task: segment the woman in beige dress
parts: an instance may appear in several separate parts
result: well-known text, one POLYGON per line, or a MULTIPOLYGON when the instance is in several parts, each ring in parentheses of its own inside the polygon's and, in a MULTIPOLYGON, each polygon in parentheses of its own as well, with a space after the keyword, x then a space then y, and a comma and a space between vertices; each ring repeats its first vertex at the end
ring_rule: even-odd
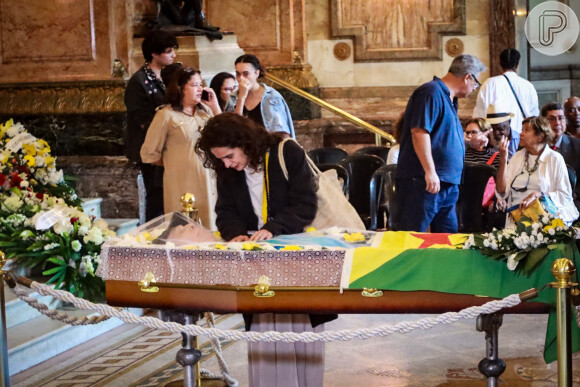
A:
POLYGON ((189 67, 185 67, 178 70, 167 89, 166 100, 168 104, 158 110, 147 132, 146 138, 141 150, 142 162, 163 165, 165 169, 163 184, 164 204, 164 212, 183 211, 180 198, 185 192, 194 194, 199 216, 204 226, 210 229, 215 229, 215 214, 214 210, 216 198, 215 180, 210 170, 205 168, 194 150, 195 144, 208 119, 221 112, 215 93, 211 88, 203 88, 201 76, 199 70, 189 67), (207 99, 202 100, 202 92, 207 91, 207 99))

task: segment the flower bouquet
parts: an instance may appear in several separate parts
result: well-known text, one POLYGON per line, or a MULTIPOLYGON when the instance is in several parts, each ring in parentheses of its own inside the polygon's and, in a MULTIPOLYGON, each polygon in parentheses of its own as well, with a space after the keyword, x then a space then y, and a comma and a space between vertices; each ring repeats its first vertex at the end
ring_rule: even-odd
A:
POLYGON ((574 242, 577 237, 577 228, 565 225, 560 218, 554 218, 551 214, 547 214, 534 221, 524 215, 514 226, 500 230, 495 229, 490 233, 470 234, 463 245, 463 249, 476 249, 496 260, 504 260, 510 270, 518 270, 525 274, 530 274, 546 256, 557 244, 574 242))
POLYGON ((74 190, 64 180, 62 171, 55 168, 55 158, 50 155, 50 147, 44 140, 35 138, 21 125, 10 120, 0 126, 0 248, 16 267, 41 268, 43 275, 50 276, 48 283, 54 283, 57 288, 66 290, 80 297, 96 299, 104 295, 104 282, 94 274, 100 259, 101 244, 115 234, 102 219, 96 220, 82 212, 81 203, 74 190))

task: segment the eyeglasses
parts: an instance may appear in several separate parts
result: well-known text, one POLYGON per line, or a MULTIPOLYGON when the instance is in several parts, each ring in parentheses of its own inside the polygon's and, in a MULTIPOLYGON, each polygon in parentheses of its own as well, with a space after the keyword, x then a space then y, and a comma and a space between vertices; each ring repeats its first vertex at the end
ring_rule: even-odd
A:
POLYGON ((234 87, 229 87, 223 88, 223 91, 230 92, 232 92, 236 90, 237 88, 237 86, 232 86, 234 87))
POLYGON ((530 180, 530 174, 528 173, 527 181, 526 182, 524 187, 518 188, 513 187, 514 184, 518 177, 526 172, 525 170, 522 170, 513 180, 511 184, 510 189, 511 189, 516 192, 523 192, 527 191, 527 188, 529 184, 530 180))
POLYGON ((475 84, 473 89, 475 90, 476 89, 481 86, 481 84, 475 76, 474 74, 470 74, 470 75, 475 82, 477 84, 475 84))
POLYGON ((563 115, 559 116, 551 116, 547 117, 548 121, 551 122, 558 122, 556 121, 564 122, 565 118, 565 116, 563 115))

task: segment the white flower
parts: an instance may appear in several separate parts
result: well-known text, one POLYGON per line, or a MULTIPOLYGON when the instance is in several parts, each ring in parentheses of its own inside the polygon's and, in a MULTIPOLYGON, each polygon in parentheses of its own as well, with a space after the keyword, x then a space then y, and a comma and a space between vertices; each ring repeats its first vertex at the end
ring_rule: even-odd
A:
POLYGON ((43 249, 46 251, 49 250, 56 248, 60 246, 59 243, 53 242, 55 243, 46 244, 43 249))
POLYGON ((37 168, 39 168, 44 166, 44 157, 40 156, 36 156, 35 159, 35 163, 37 168))
POLYGON ((490 245, 490 241, 488 239, 484 239, 483 241, 483 245, 486 247, 489 247, 490 245))
POLYGON ((4 201, 4 206, 7 210, 11 212, 15 212, 22 207, 23 203, 19 196, 12 194, 9 198, 4 201))
POLYGON ((71 248, 76 252, 80 251, 82 247, 82 244, 77 240, 73 240, 71 243, 71 248))
POLYGON ((6 131, 7 136, 11 138, 12 138, 19 134, 21 130, 19 130, 23 127, 18 123, 13 125, 6 131))
POLYGON ((12 214, 6 218, 6 222, 10 224, 14 227, 17 227, 23 224, 28 219, 22 214, 12 214))
POLYGON ((548 233, 552 236, 554 236, 556 232, 554 228, 550 228, 548 231, 548 233))
POLYGON ((544 215, 542 218, 542 223, 545 225, 550 223, 550 219, 549 219, 548 215, 544 215))
POLYGON ((100 229, 96 227, 92 227, 88 232, 83 238, 83 241, 86 243, 92 242, 97 245, 98 245, 102 244, 104 240, 103 237, 102 233, 100 229))
POLYGON ((54 224, 53 227, 54 232, 62 236, 65 232, 66 233, 70 234, 73 230, 73 226, 70 221, 69 217, 64 217, 54 224))

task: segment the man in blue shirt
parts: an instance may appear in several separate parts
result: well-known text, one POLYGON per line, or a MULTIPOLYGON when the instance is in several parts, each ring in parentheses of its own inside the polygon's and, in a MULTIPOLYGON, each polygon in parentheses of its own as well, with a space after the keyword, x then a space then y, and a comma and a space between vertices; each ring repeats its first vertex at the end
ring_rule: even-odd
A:
POLYGON ((410 98, 404 114, 401 128, 400 151, 397 170, 397 184, 400 218, 398 222, 400 230, 424 232, 431 226, 431 232, 444 232, 453 233, 459 231, 455 207, 459 194, 458 186, 462 176, 465 148, 463 130, 457 114, 457 99, 467 96, 480 85, 477 76, 486 68, 476 57, 469 55, 460 55, 454 59, 447 74, 442 79, 436 78, 416 89, 410 98))

